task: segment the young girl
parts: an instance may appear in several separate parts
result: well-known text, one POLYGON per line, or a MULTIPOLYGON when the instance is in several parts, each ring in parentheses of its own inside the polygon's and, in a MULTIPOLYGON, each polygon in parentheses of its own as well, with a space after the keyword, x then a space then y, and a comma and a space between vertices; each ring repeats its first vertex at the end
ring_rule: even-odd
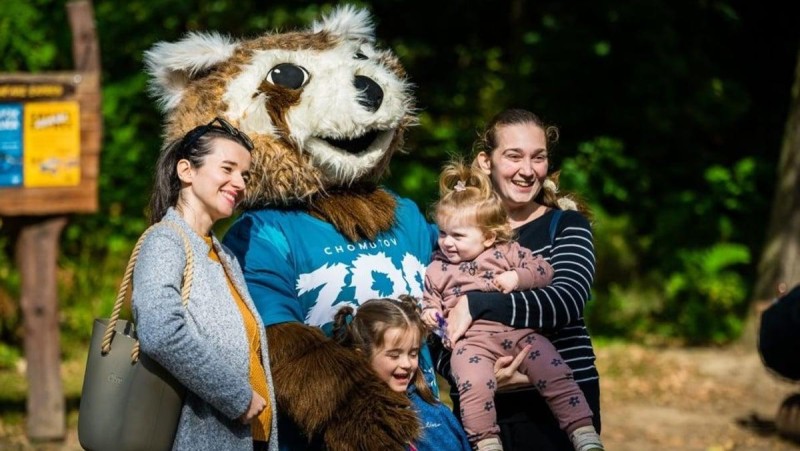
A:
MULTIPOLYGON (((457 162, 445 166, 440 178, 440 199, 435 205, 435 220, 439 227, 439 250, 435 252, 426 273, 422 319, 427 326, 443 335, 443 325, 450 311, 464 293, 475 290, 508 292, 545 286, 551 282, 554 270, 549 263, 514 241, 507 215, 500 200, 493 192, 489 178, 480 170, 457 162)), ((581 451, 602 450, 602 444, 592 424, 592 413, 582 392, 573 379, 572 372, 549 340, 531 329, 517 329, 487 320, 476 320, 458 343, 451 343, 444 337, 445 344, 454 349, 450 359, 452 378, 459 393, 461 419, 470 441, 479 450, 502 451, 494 406, 494 396, 497 385, 494 374, 494 364, 500 356, 516 356, 527 344, 532 346, 519 369, 540 392, 559 421, 560 426, 572 437, 575 449, 581 451)))
POLYGON ((435 398, 419 369, 419 352, 426 335, 426 329, 420 318, 417 302, 413 297, 402 295, 397 299, 374 299, 367 301, 360 306, 356 315, 350 306, 341 307, 334 319, 334 337, 340 344, 357 350, 367 357, 375 373, 395 392, 406 392, 421 422, 422 433, 418 441, 409 446, 409 450, 428 451, 467 451, 471 449, 463 430, 449 409, 435 398))

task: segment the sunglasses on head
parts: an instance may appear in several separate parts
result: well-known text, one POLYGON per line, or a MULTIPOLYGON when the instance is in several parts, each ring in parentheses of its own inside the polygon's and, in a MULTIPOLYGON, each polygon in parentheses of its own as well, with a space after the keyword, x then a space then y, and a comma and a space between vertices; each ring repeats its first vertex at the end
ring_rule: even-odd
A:
POLYGON ((232 137, 242 144, 248 151, 252 151, 254 147, 252 140, 245 134, 220 117, 215 117, 212 121, 205 125, 196 127, 188 132, 184 137, 182 147, 186 151, 192 148, 203 135, 212 130, 219 131, 232 137), (214 124, 219 122, 219 126, 214 124))

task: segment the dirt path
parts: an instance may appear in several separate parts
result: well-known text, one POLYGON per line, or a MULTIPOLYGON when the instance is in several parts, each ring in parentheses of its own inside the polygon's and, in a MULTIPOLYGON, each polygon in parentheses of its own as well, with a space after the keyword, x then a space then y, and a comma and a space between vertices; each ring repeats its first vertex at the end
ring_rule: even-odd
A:
POLYGON ((800 445, 777 437, 774 428, 774 420, 780 404, 788 395, 800 391, 800 385, 787 383, 770 374, 763 366, 755 351, 734 347, 719 349, 662 349, 625 345, 608 345, 598 349, 598 363, 601 373, 603 425, 603 438, 609 450, 623 451, 669 449, 708 451, 749 450, 799 450, 800 445))
MULTIPOLYGON (((603 422, 603 439, 609 451, 681 450, 686 451, 733 451, 800 450, 800 445, 777 437, 774 431, 774 418, 780 404, 791 393, 800 392, 800 385, 783 382, 764 369, 755 350, 732 347, 694 349, 656 348, 627 344, 598 345, 598 364, 601 374, 603 422)), ((0 450, 25 450, 68 451, 80 450, 75 431, 75 413, 71 412, 69 421, 73 426, 65 443, 33 446, 26 441, 21 424, 0 424, 0 450)))

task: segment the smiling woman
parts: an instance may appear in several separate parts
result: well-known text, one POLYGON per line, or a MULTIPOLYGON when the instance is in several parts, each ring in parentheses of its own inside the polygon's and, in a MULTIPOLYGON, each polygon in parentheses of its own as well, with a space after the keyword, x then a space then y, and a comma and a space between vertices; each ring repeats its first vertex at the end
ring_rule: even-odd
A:
POLYGON ((542 185, 549 170, 548 147, 554 128, 548 128, 535 122, 531 121, 496 128, 493 134, 488 136, 492 141, 487 143, 492 152, 479 152, 476 158, 476 164, 490 175, 495 191, 504 204, 509 216, 509 224, 514 228, 527 222, 542 214, 545 210, 537 208, 534 199, 542 190, 542 185), (550 131, 550 138, 546 129, 550 131))
MULTIPOLYGON (((566 204, 558 196, 552 181, 547 179, 549 144, 559 136, 556 129, 543 123, 539 117, 527 110, 509 109, 496 115, 476 144, 478 153, 473 163, 491 178, 493 187, 509 214, 509 223, 515 230, 518 242, 548 262, 553 271, 552 284, 526 289, 516 288, 507 293, 472 291, 460 296, 449 315, 447 333, 452 341, 458 341, 473 324, 487 321, 517 332, 527 329, 535 329, 548 339, 560 356, 557 361, 560 367, 566 366, 583 396, 577 399, 591 409, 591 422, 574 430, 575 424, 565 423, 545 394, 536 389, 506 393, 498 392, 494 399, 503 450, 592 450, 603 449, 598 437, 600 430, 600 387, 593 346, 583 318, 584 306, 589 300, 595 269, 595 258, 591 225, 586 217, 577 211, 562 210, 566 204)), ((459 393, 450 393, 455 405, 459 402, 459 393)))
MULTIPOLYGON (((431 228, 415 203, 380 186, 393 155, 402 149, 404 130, 417 122, 411 83, 396 54, 379 46, 373 21, 367 10, 343 3, 303 30, 236 39, 210 32, 190 33, 178 41, 157 43, 145 56, 152 87, 165 111, 164 134, 174 140, 215 116, 223 116, 251 137, 254 143, 251 177, 243 203, 246 210, 226 231, 225 244, 240 261, 269 338, 278 397, 281 449, 370 449, 403 450, 420 429, 404 395, 391 391, 355 353, 327 339, 334 313, 344 304, 357 306, 371 298, 421 293, 421 274, 435 242, 431 228)), ((422 346, 418 362, 430 388, 436 393, 436 380, 427 346, 422 346)))
POLYGON ((156 177, 150 205, 150 216, 151 224, 160 221, 171 207, 176 207, 181 203, 183 215, 187 208, 195 212, 193 229, 202 236, 208 235, 211 226, 216 220, 231 216, 236 205, 243 196, 251 162, 250 152, 253 148, 253 144, 249 137, 234 127, 224 119, 217 117, 207 124, 193 128, 182 138, 171 143, 161 154, 156 167, 156 177), (226 198, 222 211, 211 211, 206 208, 221 210, 212 199, 206 199, 208 206, 194 205, 202 201, 198 195, 212 188, 216 184, 218 192, 226 198))
POLYGON ((181 212, 194 214, 193 221, 196 225, 195 231, 207 234, 207 228, 218 220, 229 217, 233 214, 235 208, 242 197, 248 176, 249 164, 249 153, 239 144, 230 140, 219 140, 216 144, 216 151, 206 157, 203 165, 199 167, 194 167, 186 160, 181 160, 178 165, 178 172, 181 180, 189 184, 189 189, 185 191, 186 195, 181 197, 178 205, 181 212))
MULTIPOLYGON (((440 177, 440 198, 434 207, 439 233, 439 250, 435 252, 426 272, 422 319, 429 328, 441 331, 441 318, 449 319, 458 303, 465 304, 461 293, 500 291, 504 293, 545 287, 551 283, 554 271, 549 262, 515 241, 506 207, 511 200, 520 206, 531 202, 542 185, 539 174, 546 175, 546 151, 536 139, 524 140, 525 131, 515 130, 503 136, 517 136, 504 141, 498 162, 505 168, 494 180, 495 185, 502 183, 503 196, 492 191, 493 183, 480 165, 469 166, 459 161, 445 166, 440 177)), ((452 388, 458 390, 459 414, 470 442, 478 451, 502 451, 495 401, 495 390, 502 381, 495 373, 502 359, 517 359, 520 371, 526 376, 519 382, 536 388, 558 420, 559 427, 572 436, 579 435, 590 440, 574 440, 576 451, 601 451, 602 445, 592 425, 592 412, 583 393, 574 381, 572 370, 560 363, 564 360, 551 341, 537 330, 527 327, 513 328, 499 322, 479 319, 472 323, 462 338, 443 334, 444 344, 455 351, 449 357, 450 372, 445 374, 452 388)), ((535 133, 537 138, 543 138, 543 133, 535 133)))
POLYGON ((237 262, 210 232, 215 222, 231 216, 244 193, 250 169, 252 140, 219 116, 207 124, 194 127, 182 138, 174 141, 163 149, 157 164, 150 214, 151 223, 167 222, 175 226, 156 229, 143 240, 134 270, 132 308, 142 351, 169 371, 187 390, 173 448, 210 447, 216 449, 277 449, 275 403, 272 386, 264 327, 246 287, 243 274, 237 262), (194 272, 188 304, 184 306, 181 298, 183 269, 188 256, 184 252, 179 231, 188 238, 193 255, 209 257, 194 259, 194 272))

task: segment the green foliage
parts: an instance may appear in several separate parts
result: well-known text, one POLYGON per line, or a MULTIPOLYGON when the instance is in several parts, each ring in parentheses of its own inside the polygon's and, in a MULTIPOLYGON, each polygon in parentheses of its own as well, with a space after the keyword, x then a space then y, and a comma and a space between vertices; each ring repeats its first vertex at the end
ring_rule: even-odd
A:
MULTIPOLYGON (((678 338, 690 342, 723 342, 735 338, 741 325, 766 224, 797 49, 796 5, 777 15, 764 14, 760 5, 737 2, 625 2, 614 0, 582 3, 580 7, 554 0, 523 2, 385 0, 354 2, 373 11, 379 43, 397 51, 415 87, 420 124, 407 133, 406 153, 395 155, 387 185, 402 195, 412 197, 424 212, 436 197, 438 169, 452 155, 470 155, 476 132, 494 113, 508 106, 527 107, 561 128, 561 141, 553 151, 554 169, 561 169, 561 188, 577 193, 592 206, 598 259, 593 299, 587 311, 593 333, 613 336, 678 338)), ((134 241, 147 225, 144 214, 161 136, 162 117, 147 92, 141 54, 159 40, 174 41, 190 30, 215 30, 238 37, 305 26, 338 3, 303 0, 269 2, 176 0, 129 2, 94 1, 103 70, 103 106, 104 136, 99 179, 100 209, 95 215, 73 215, 63 235, 59 265, 62 334, 66 349, 87 339, 91 318, 108 312, 134 241)), ((0 18, 0 70, 31 72, 71 69, 71 39, 63 0, 5 0, 0 18)), ((21 324, 18 309, 19 281, 6 228, 0 227, 0 340, 11 349, 19 349, 21 324)), ((9 354, 0 347, 0 366, 9 354)))
MULTIPOLYGON (((588 308, 588 317, 593 330, 606 334, 637 339, 676 340, 694 344, 707 343, 725 343, 740 335, 747 311, 749 288, 747 265, 751 264, 752 252, 745 244, 730 242, 737 236, 736 217, 748 204, 748 199, 756 195, 753 182, 754 168, 752 159, 746 158, 729 169, 716 165, 706 171, 706 188, 699 192, 682 193, 683 207, 689 213, 682 219, 681 208, 667 209, 676 223, 686 221, 684 226, 672 225, 664 227, 681 227, 687 231, 683 236, 672 228, 668 243, 654 242, 654 235, 636 230, 633 215, 611 216, 600 206, 595 208, 595 241, 598 263, 594 288, 595 298, 588 308), (658 265, 645 264, 649 255, 661 245, 671 245, 676 248, 658 265), (711 245, 690 246, 696 233, 709 233, 712 228, 717 241, 711 245), (690 223, 691 218, 715 219, 706 224, 690 223)), ((570 173, 580 175, 566 180, 580 182, 586 178, 579 159, 565 162, 564 168, 571 167, 570 173)))
MULTIPOLYGON (((39 0, 35 1, 27 0, 5 0, 2 7, 3 13, 0 17, 0 59, 4 71, 14 72, 23 71, 37 72, 51 67, 56 58, 57 50, 51 28, 45 25, 56 21, 46 17, 45 7, 50 2, 39 0)), ((56 13, 55 16, 63 18, 63 14, 56 13)))
MULTIPOLYGON (((8 358, 13 356, 12 347, 19 345, 18 334, 20 322, 20 313, 17 305, 20 289, 20 279, 19 272, 15 267, 11 255, 11 245, 7 236, 0 234, 0 278, 3 282, 0 287, 0 368, 9 364, 8 358)), ((2 221, 0 221, 0 232, 2 229, 2 221)))
POLYGON ((742 277, 733 270, 737 265, 750 263, 750 254, 745 246, 733 244, 717 244, 707 249, 683 251, 679 254, 683 267, 669 275, 665 288, 667 304, 660 316, 665 320, 662 326, 668 328, 673 336, 684 337, 695 344, 705 342, 724 343, 732 336, 738 336, 743 326, 742 318, 746 305, 747 287, 742 277), (670 326, 666 320, 674 321, 670 326))
POLYGON ((0 342, 0 369, 4 369, 13 368, 20 357, 20 349, 15 346, 0 342))
MULTIPOLYGON (((590 203, 602 203, 619 202, 623 203, 636 202, 630 192, 639 193, 647 189, 647 181, 643 176, 637 185, 632 187, 623 183, 626 174, 644 172, 638 166, 638 162, 631 156, 626 154, 624 144, 621 140, 606 136, 598 136, 589 141, 579 143, 577 155, 564 161, 561 170, 560 184, 564 186, 586 198, 590 203)), ((556 158, 559 150, 555 150, 556 158)))
POLYGON ((606 334, 640 340, 672 340, 692 344, 713 343, 722 344, 741 334, 747 304, 747 283, 738 271, 741 265, 750 263, 750 252, 745 246, 736 244, 718 244, 703 250, 680 251, 680 266, 673 272, 665 274, 656 269, 643 273, 631 251, 630 243, 620 235, 622 229, 612 226, 599 229, 607 233, 597 244, 599 259, 605 262, 612 261, 617 265, 610 268, 602 268, 598 271, 594 298, 587 308, 591 330, 599 330, 606 334), (628 259, 609 260, 609 254, 628 254, 628 259), (626 278, 619 280, 618 274, 625 274, 626 278))

